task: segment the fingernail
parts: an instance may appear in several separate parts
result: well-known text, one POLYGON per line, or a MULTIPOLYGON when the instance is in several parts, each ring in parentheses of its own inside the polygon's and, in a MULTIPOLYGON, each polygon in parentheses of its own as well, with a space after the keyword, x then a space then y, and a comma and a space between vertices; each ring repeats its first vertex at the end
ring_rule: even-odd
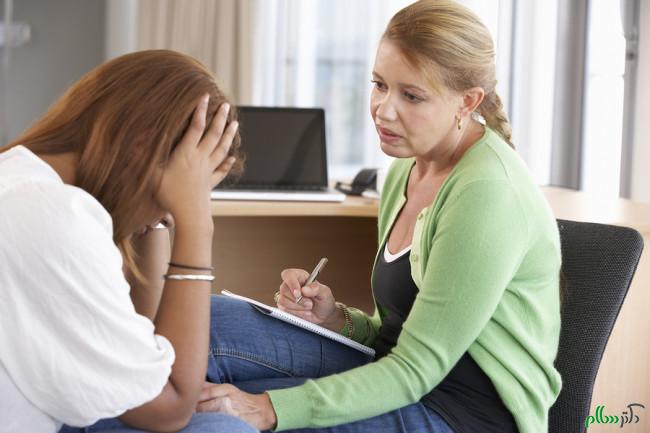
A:
POLYGON ((234 121, 233 124, 233 126, 232 126, 234 130, 237 130, 239 126, 239 122, 238 121, 234 121))
POLYGON ((226 103, 224 103, 223 106, 224 114, 227 116, 230 110, 230 104, 226 103))
POLYGON ((298 298, 300 295, 301 294, 299 290, 295 290, 293 293, 295 298, 298 298))
POLYGON ((210 97, 209 94, 207 95, 205 95, 203 99, 202 103, 204 107, 207 107, 209 100, 210 97))

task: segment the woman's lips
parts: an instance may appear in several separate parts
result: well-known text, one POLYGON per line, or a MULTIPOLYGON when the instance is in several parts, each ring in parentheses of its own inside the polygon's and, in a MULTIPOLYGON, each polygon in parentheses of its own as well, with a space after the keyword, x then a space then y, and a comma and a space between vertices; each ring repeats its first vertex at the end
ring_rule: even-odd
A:
POLYGON ((384 142, 390 144, 397 142, 401 137, 401 136, 388 129, 384 128, 378 126, 377 129, 379 135, 382 142, 384 142))

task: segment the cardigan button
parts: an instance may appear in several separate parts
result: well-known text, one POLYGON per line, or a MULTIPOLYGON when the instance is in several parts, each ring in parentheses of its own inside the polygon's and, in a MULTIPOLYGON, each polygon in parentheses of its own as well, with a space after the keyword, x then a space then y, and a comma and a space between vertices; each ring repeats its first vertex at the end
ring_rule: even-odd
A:
POLYGON ((419 220, 423 219, 424 215, 423 213, 420 213, 417 218, 419 220))
POLYGON ((413 254, 411 255, 411 259, 413 262, 417 262, 418 260, 418 256, 417 254, 413 254))

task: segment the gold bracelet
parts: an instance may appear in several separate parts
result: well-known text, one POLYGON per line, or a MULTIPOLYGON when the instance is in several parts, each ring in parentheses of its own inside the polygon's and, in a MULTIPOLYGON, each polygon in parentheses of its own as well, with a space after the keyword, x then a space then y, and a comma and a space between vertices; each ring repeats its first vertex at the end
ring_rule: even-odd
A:
POLYGON ((344 316, 345 323, 344 330, 346 326, 347 328, 347 334, 346 336, 351 339, 354 333, 354 324, 351 317, 350 313, 346 305, 342 303, 338 302, 334 303, 338 309, 341 310, 344 316))

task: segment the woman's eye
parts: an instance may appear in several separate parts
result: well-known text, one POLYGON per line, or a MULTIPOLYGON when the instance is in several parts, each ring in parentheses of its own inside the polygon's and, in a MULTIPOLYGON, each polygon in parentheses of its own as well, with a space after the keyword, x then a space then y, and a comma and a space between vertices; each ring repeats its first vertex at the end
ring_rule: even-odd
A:
POLYGON ((410 102, 419 102, 422 100, 419 97, 408 92, 404 92, 404 95, 406 99, 410 102))
POLYGON ((378 90, 384 90, 385 88, 385 84, 379 81, 375 80, 371 80, 371 84, 372 82, 378 90))

